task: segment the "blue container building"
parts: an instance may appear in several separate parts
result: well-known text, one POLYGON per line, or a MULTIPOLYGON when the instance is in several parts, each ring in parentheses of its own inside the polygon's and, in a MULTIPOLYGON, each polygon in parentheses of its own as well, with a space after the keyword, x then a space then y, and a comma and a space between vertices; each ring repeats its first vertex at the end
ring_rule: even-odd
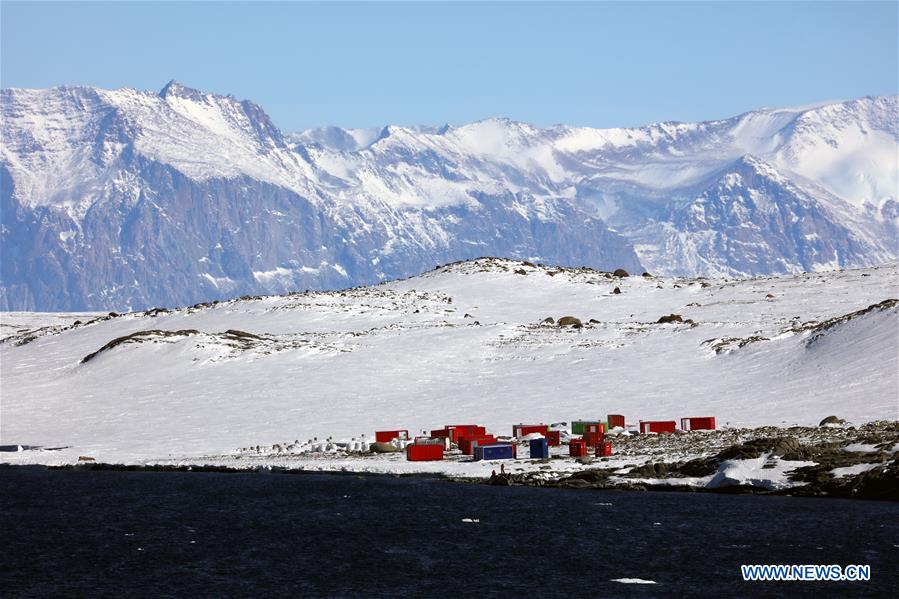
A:
POLYGON ((530 439, 530 457, 533 459, 549 459, 550 456, 548 442, 546 438, 530 439))
POLYGON ((480 460, 514 459, 515 455, 515 448, 510 444, 490 444, 488 445, 479 445, 474 448, 474 460, 480 460))

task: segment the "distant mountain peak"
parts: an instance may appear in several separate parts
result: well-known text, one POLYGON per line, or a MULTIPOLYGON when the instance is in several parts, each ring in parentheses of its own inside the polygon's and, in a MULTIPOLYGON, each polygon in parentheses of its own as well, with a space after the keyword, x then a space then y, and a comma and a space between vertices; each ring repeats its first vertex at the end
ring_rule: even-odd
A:
POLYGON ((185 86, 173 78, 161 89, 158 95, 162 98, 179 97, 198 100, 203 98, 206 94, 199 90, 185 86))

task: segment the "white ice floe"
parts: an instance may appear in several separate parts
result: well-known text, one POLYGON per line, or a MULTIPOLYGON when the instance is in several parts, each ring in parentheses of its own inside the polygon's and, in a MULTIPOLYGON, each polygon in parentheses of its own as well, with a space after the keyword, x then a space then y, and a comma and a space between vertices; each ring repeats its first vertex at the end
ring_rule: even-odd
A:
POLYGON ((618 579, 611 579, 612 582, 616 582, 626 584, 658 584, 654 581, 645 579, 635 578, 620 578, 618 579))

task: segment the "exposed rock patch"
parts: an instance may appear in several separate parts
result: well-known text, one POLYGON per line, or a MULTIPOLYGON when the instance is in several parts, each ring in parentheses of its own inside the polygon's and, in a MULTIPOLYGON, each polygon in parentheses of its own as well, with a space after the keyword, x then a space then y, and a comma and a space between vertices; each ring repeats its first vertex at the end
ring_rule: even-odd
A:
POLYGON ((562 316, 558 321, 558 326, 562 327, 567 326, 571 326, 577 328, 583 327, 581 320, 576 317, 572 316, 562 316))
POLYGON ((682 316, 678 314, 670 314, 665 316, 660 317, 657 322, 658 324, 673 323, 683 323, 684 321, 682 316))
POLYGON ((154 337, 159 337, 163 338, 168 337, 198 335, 199 331, 192 329, 173 331, 168 331, 153 329, 152 330, 140 331, 111 340, 98 350, 87 355, 80 361, 81 365, 87 363, 103 352, 110 350, 120 345, 128 343, 138 343, 150 340, 154 337))

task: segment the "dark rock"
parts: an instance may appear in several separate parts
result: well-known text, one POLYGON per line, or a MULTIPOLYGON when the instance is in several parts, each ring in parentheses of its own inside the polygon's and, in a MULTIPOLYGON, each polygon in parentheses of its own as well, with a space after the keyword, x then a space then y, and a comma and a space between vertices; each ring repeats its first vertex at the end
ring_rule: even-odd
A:
POLYGON ((834 415, 832 415, 823 419, 819 424, 819 426, 824 426, 830 424, 845 424, 845 420, 841 419, 834 415))
POLYGON ((774 440, 770 438, 759 438, 740 444, 734 445, 720 452, 716 457, 718 461, 741 459, 752 459, 757 458, 772 448, 774 444, 774 440))
POLYGON ((514 273, 518 275, 525 275, 525 276, 529 273, 523 269, 518 269, 514 270, 514 273))
POLYGON ((592 468, 594 469, 584 470, 570 475, 566 480, 582 480, 592 484, 605 482, 609 478, 611 471, 606 469, 592 468))
POLYGON ((668 314, 670 315, 663 316, 658 319, 657 323, 661 324, 668 323, 682 323, 683 319, 681 315, 677 314, 668 314))
POLYGON ((82 359, 80 363, 85 364, 101 353, 109 350, 124 343, 141 342, 146 341, 154 337, 167 337, 196 335, 200 332, 194 329, 176 330, 178 331, 158 330, 151 330, 139 331, 128 335, 116 338, 112 340, 96 351, 89 354, 82 359))
POLYGON ((798 454, 801 448, 801 445, 797 439, 790 437, 782 437, 777 439, 776 439, 771 450, 773 455, 783 457, 791 457, 798 454))
POLYGON ((629 276, 629 274, 626 270, 619 268, 614 271, 613 274, 614 277, 624 278, 629 276))
POLYGON ((628 474, 629 477, 642 478, 659 478, 677 470, 677 464, 671 463, 656 462, 642 465, 632 469, 628 474))
POLYGON ((578 318, 571 316, 564 316, 559 319, 558 324, 560 326, 572 326, 576 328, 582 327, 582 322, 578 318))
POLYGON ((895 459, 883 467, 878 467, 859 474, 849 482, 849 493, 851 497, 881 500, 899 501, 899 462, 895 459))
POLYGON ((649 272, 643 272, 642 275, 642 277, 649 278, 653 277, 652 276, 649 272))
POLYGON ((699 458, 688 461, 678 466, 678 472, 685 476, 695 477, 706 476, 715 473, 718 467, 718 463, 715 459, 703 458, 699 458))
POLYGON ((612 293, 615 294, 621 294, 621 292, 620 288, 616 286, 613 290, 612 293))
POLYGON ((564 479, 558 483, 560 487, 571 488, 593 488, 594 484, 585 480, 579 479, 564 479))
POLYGON ((541 321, 542 324, 551 324, 549 325, 555 324, 555 322, 554 318, 550 317, 548 317, 541 321))

